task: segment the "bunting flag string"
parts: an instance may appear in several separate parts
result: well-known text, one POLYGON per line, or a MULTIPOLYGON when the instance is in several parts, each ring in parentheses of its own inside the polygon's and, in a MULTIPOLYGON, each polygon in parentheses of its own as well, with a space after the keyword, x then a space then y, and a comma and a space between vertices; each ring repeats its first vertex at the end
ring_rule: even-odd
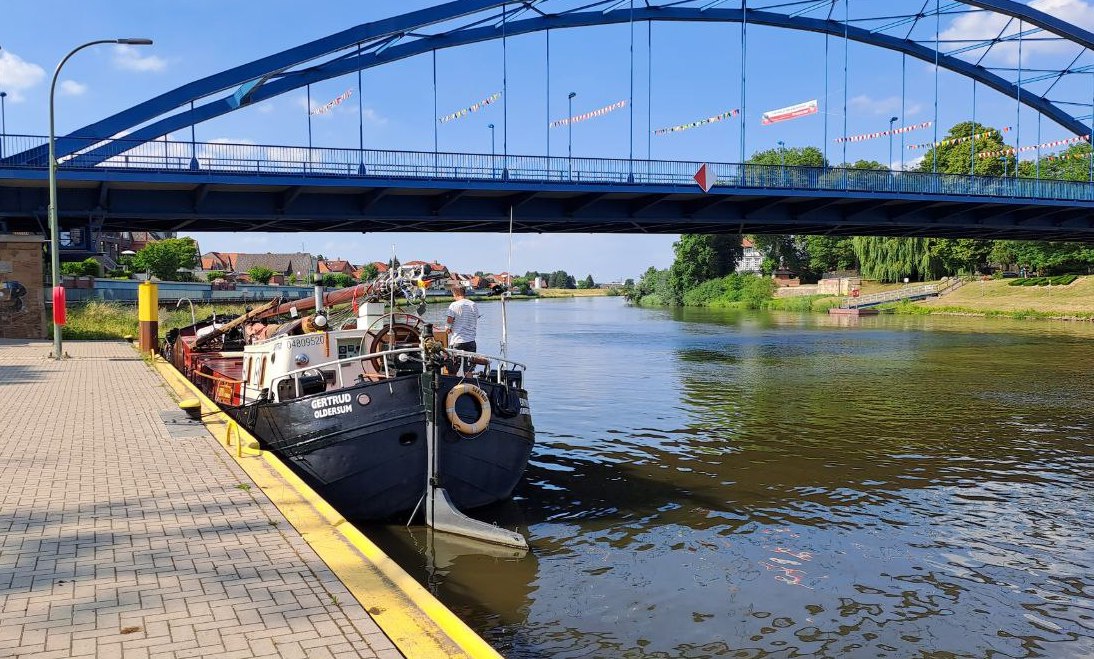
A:
POLYGON ((438 118, 439 123, 446 123, 450 122, 477 111, 495 102, 501 98, 503 92, 495 92, 488 97, 470 106, 438 118))
POLYGON ((687 130, 722 121, 729 118, 737 116, 741 113, 739 109, 733 109, 723 113, 688 123, 665 128, 658 129, 653 131, 653 135, 660 135, 687 130))
POLYGON ((1044 159, 1048 161, 1061 160, 1081 160, 1086 161, 1091 158, 1091 153, 1073 153, 1071 154, 1058 154, 1046 156, 1044 159))
POLYGON ((627 100, 622 100, 609 105, 583 114, 553 121, 548 126, 554 128, 584 121, 593 118, 602 116, 616 110, 624 108, 627 104, 627 100))
MULTIPOLYGON (((933 143, 926 143, 911 145, 907 145, 907 149, 911 150, 937 147, 963 143, 974 139, 978 139, 992 135, 996 132, 994 129, 968 136, 944 139, 933 143)), ((1012 127, 1008 126, 999 130, 1000 133, 1006 133, 1012 130, 1012 127)))
POLYGON ((929 127, 933 125, 933 121, 919 123, 891 130, 887 130, 876 132, 852 136, 835 138, 833 141, 837 143, 866 141, 891 135, 907 133, 912 131, 929 127))
POLYGON ((1006 149, 985 152, 978 154, 979 159, 1006 156, 1036 150, 1042 148, 1049 148, 1081 142, 1089 141, 1090 135, 1083 135, 1064 139, 1056 140, 1035 145, 1029 145, 1017 148, 1013 147, 1006 149))
POLYGON ((324 114, 331 111, 335 107, 339 105, 352 96, 352 89, 348 89, 337 97, 326 104, 310 110, 309 114, 313 116, 324 114))

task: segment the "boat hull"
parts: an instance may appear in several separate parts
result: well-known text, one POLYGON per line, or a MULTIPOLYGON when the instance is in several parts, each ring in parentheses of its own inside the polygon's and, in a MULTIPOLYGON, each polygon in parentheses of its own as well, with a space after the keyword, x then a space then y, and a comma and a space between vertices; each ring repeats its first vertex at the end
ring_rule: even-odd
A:
MULTIPOLYGON (((377 382, 367 382, 332 392, 325 392, 279 403, 258 402, 229 412, 265 446, 287 462, 317 492, 349 519, 379 520, 410 512, 420 502, 427 482, 426 415, 419 375, 409 375, 377 382)), ((527 404, 527 394, 521 389, 508 389, 523 401, 516 415, 505 417, 501 409, 494 410, 486 430, 470 438, 459 434, 446 417, 442 404, 449 390, 462 380, 452 376, 440 376, 438 395, 438 479, 457 506, 467 510, 508 498, 525 470, 534 442, 534 432, 527 404)), ((463 417, 477 415, 468 396, 459 399, 456 411, 463 417)), ((490 397, 496 388, 505 388, 504 384, 474 381, 490 397)))

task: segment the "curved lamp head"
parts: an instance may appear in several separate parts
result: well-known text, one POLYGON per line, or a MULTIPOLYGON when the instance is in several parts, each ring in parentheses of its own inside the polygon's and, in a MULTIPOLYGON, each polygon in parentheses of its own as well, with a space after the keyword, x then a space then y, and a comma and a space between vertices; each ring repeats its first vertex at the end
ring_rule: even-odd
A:
POLYGON ((120 38, 116 40, 116 43, 126 45, 153 45, 153 40, 145 38, 120 38))
POLYGON ((577 96, 576 92, 571 92, 568 94, 568 98, 571 99, 577 96))
POLYGON ((891 124, 897 121, 898 121, 898 117, 894 117, 896 116, 890 118, 889 123, 891 124))
POLYGON ((489 128, 493 130, 495 127, 496 126, 492 123, 488 125, 488 129, 489 128))

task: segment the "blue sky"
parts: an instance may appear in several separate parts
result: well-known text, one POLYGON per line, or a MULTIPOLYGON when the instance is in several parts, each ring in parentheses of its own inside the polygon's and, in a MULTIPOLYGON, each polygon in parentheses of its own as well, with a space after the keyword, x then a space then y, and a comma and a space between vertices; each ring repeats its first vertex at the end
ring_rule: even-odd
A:
MULTIPOLYGON (((304 3, 270 0, 261 3, 193 0, 183 3, 132 1, 4 0, 0 40, 0 90, 6 91, 7 133, 46 134, 48 82, 55 64, 72 45, 95 38, 133 36, 153 38, 155 46, 136 48, 101 46, 80 53, 64 67, 58 103, 58 133, 64 133, 197 78, 362 23, 426 6, 429 2, 393 1, 304 3)), ((784 141, 788 146, 823 145, 824 125, 828 122, 829 160, 843 161, 843 149, 830 141, 843 134, 845 89, 849 135, 884 130, 890 116, 900 115, 901 56, 875 47, 850 44, 848 86, 843 85, 843 42, 830 39, 829 102, 824 104, 824 37, 819 35, 753 26, 749 28, 747 154, 784 141), (760 112, 815 98, 821 101, 820 115, 764 127, 759 124, 760 112)), ((647 130, 688 122, 741 106, 739 25, 654 24, 652 58, 646 46, 647 25, 635 25, 634 155, 668 159, 738 161, 741 118, 667 136, 650 136, 647 130)), ((544 154, 550 120, 566 117, 566 94, 573 90, 575 115, 629 97, 629 27, 621 24, 552 33, 551 105, 548 111, 543 33, 513 38, 509 44, 508 112, 501 103, 438 128, 440 150, 490 152, 490 123, 495 123, 498 152, 507 139, 509 153, 544 154)), ((482 234, 201 234, 194 234, 204 251, 307 251, 358 262, 387 258, 394 245, 402 259, 437 259, 458 270, 505 270, 508 237, 482 234)), ((363 72, 365 147, 432 151, 436 121, 433 109, 432 59, 424 55, 363 72)), ((648 266, 671 263, 674 236, 518 235, 514 239, 514 271, 564 269, 581 277, 589 273, 601 281, 638 275, 648 266)), ((303 89, 197 126, 197 139, 266 144, 306 145, 308 123, 303 89)), ((437 53, 439 115, 458 110, 501 89, 501 43, 490 42, 437 53)), ((357 147, 356 75, 313 85, 312 104, 320 105, 351 88, 355 96, 331 113, 312 119, 315 146, 357 147)), ((629 110, 574 125, 574 155, 627 157, 629 110)), ((926 63, 908 60, 906 106, 899 124, 917 123, 934 118, 934 69, 926 63)), ((944 71, 939 78, 939 134, 971 115, 971 82, 944 71)), ((977 101, 977 119, 996 126, 1014 125, 1018 112, 1015 102, 981 88, 977 101)), ((1094 10, 1085 0, 1042 0, 1033 3, 1066 19, 1089 22, 1094 10)), ((952 36, 995 30, 983 15, 946 17, 941 28, 952 36)), ((887 139, 848 144, 845 158, 889 160, 887 139)), ((1059 63, 1065 55, 1046 47, 1029 46, 1023 64, 1059 63)), ((1023 144, 1038 143, 1035 112, 1022 110, 1023 144)), ((1070 133, 1045 120, 1039 141, 1070 137, 1070 133)), ((566 130, 551 131, 551 153, 565 155, 566 130)), ((908 134, 908 143, 930 141, 934 129, 908 134)), ((900 158, 899 136, 894 143, 894 161, 900 158)), ((189 140, 188 132, 171 138, 189 140)))

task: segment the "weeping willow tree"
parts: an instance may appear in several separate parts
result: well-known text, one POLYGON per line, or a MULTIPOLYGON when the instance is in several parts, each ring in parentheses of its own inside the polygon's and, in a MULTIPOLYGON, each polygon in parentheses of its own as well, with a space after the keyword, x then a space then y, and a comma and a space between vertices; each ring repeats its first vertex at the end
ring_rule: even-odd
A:
MULTIPOLYGON (((853 248, 863 277, 886 282, 900 281, 906 277, 912 280, 928 280, 964 272, 974 272, 978 266, 986 261, 991 250, 991 241, 967 239, 864 237, 854 237, 853 248)), ((1016 165, 1013 154, 1006 156, 1004 160, 993 156, 985 158, 979 156, 1008 149, 1002 131, 979 123, 963 122, 953 126, 942 141, 927 151, 923 159, 913 167, 913 171, 958 175, 1000 176, 1006 171, 1014 172, 1016 165)))
POLYGON ((863 236, 852 238, 853 249, 860 266, 860 272, 864 278, 887 282, 901 281, 906 277, 912 280, 920 280, 933 279, 941 276, 941 262, 933 253, 929 238, 896 238, 863 236))

